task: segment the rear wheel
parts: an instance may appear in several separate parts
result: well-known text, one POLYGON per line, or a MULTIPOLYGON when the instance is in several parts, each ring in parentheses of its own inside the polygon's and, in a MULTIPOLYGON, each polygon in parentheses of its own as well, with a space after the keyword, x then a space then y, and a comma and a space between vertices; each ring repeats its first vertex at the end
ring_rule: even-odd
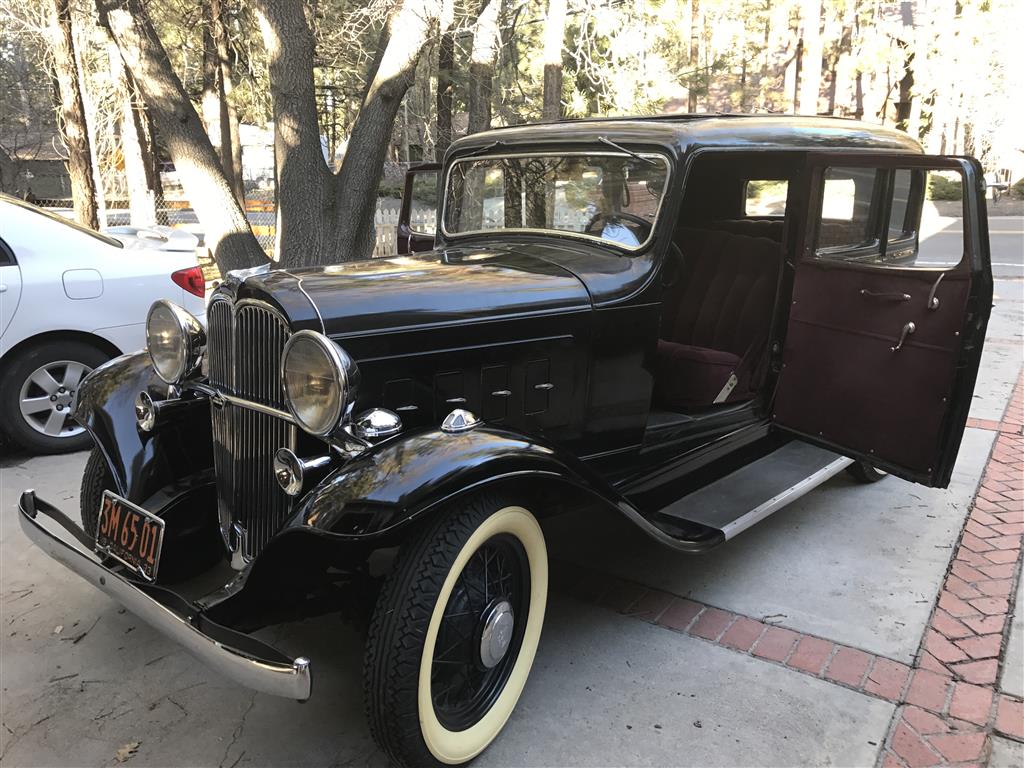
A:
POLYGON ((888 473, 876 468, 871 464, 865 461, 856 461, 847 468, 847 472, 856 479, 860 483, 868 484, 877 482, 888 476, 888 473))
POLYGON ((543 534, 533 514, 524 507, 494 496, 482 496, 440 518, 404 545, 378 599, 368 636, 364 667, 364 688, 371 733, 392 760, 406 766, 462 764, 476 757, 496 738, 514 709, 531 668, 541 632, 547 592, 547 557, 543 534))
POLYGON ((9 437, 23 448, 34 453, 61 453, 85 449, 92 443, 88 432, 72 418, 80 381, 92 370, 108 360, 109 356, 99 349, 84 342, 69 340, 55 340, 37 344, 17 353, 0 383, 0 414, 9 437))

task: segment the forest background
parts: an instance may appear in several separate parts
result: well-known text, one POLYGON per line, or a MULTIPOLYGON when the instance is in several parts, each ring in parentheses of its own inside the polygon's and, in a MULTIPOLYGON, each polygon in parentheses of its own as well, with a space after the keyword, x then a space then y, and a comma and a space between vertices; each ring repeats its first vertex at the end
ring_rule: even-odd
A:
POLYGON ((259 264, 269 256, 286 265, 333 263, 368 256, 379 236, 381 202, 398 197, 404 168, 440 158, 454 138, 496 126, 596 115, 642 115, 678 112, 828 114, 894 127, 918 138, 929 153, 975 155, 995 183, 1008 183, 1010 195, 1024 196, 1024 98, 1024 3, 1007 0, 440 0, 0 0, 0 191, 56 207, 67 206, 86 225, 177 223, 194 215, 221 270, 259 264))

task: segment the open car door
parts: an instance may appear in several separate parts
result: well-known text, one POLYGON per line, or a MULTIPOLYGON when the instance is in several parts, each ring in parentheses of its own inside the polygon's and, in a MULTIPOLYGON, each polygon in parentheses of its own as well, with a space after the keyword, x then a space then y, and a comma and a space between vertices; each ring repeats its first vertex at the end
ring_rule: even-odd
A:
POLYGON ((808 219, 797 250, 792 298, 774 409, 776 425, 802 438, 927 486, 948 486, 970 407, 992 300, 992 279, 982 169, 975 159, 899 154, 822 154, 808 157, 808 219), (962 209, 941 212, 926 197, 954 197, 962 190, 962 209))
POLYGON ((398 253, 406 254, 429 250, 434 247, 436 229, 437 211, 439 203, 439 186, 440 164, 430 163, 412 167, 406 173, 397 234, 398 253))

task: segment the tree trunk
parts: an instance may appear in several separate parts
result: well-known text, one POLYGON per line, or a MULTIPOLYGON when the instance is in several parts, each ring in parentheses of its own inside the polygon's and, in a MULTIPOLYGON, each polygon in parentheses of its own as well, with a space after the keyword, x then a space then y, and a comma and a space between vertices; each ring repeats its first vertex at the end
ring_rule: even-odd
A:
POLYGON ((469 122, 468 130, 470 134, 486 130, 491 127, 491 105, 494 71, 498 53, 499 33, 498 19, 501 3, 497 0, 492 0, 480 14, 474 35, 471 56, 468 118, 469 122))
POLYGON ((822 17, 822 0, 803 0, 801 14, 803 30, 803 44, 801 57, 798 113, 812 115, 817 114, 821 83, 823 48, 820 29, 822 17))
POLYGON ((567 0, 548 0, 547 13, 544 30, 543 51, 543 94, 542 117, 544 121, 558 121, 562 115, 562 82, 563 78, 562 55, 565 33, 567 9, 567 0))
POLYGON ((436 134, 435 149, 439 159, 447 150, 453 138, 452 129, 454 88, 453 77, 455 65, 454 10, 452 0, 444 0, 441 21, 442 33, 439 40, 437 60, 436 117, 436 134))
MULTIPOLYGON (((896 117, 895 124, 897 129, 908 132, 911 122, 912 112, 914 77, 914 53, 904 41, 898 40, 897 45, 905 52, 904 65, 904 72, 898 84, 899 94, 899 99, 896 105, 896 117)), ((914 135, 915 139, 919 137, 914 135)))
POLYGON ((377 200, 377 190, 383 169, 383 163, 402 98, 413 83, 417 62, 424 47, 438 29, 441 6, 439 0, 404 0, 391 19, 391 32, 387 47, 355 122, 344 161, 337 177, 336 186, 338 201, 335 208, 333 245, 329 252, 320 255, 320 264, 369 257, 374 244, 373 221, 377 200))
POLYGON ((15 195, 16 193, 15 187, 19 170, 18 164, 0 146, 0 191, 10 194, 15 195))
POLYGON ((202 108, 204 122, 212 144, 219 157, 226 177, 240 203, 244 203, 244 194, 241 175, 241 157, 236 113, 230 99, 232 87, 230 57, 226 31, 223 24, 221 0, 204 0, 202 5, 205 23, 203 34, 203 85, 202 108))
POLYGON ((204 228, 206 245, 210 248, 221 272, 265 263, 266 259, 226 178, 196 110, 185 92, 149 19, 142 0, 96 0, 101 25, 110 33, 151 112, 154 122, 182 180, 182 184, 204 228))
POLYGON ((74 42, 75 68, 79 81, 79 91, 81 95, 87 137, 90 149, 91 164, 93 183, 96 193, 97 218, 101 226, 107 226, 106 203, 101 166, 99 138, 95 124, 97 111, 96 106, 92 99, 85 74, 85 69, 82 58, 82 50, 87 46, 82 37, 83 31, 78 25, 72 28, 74 42))
POLYGON ((59 97, 59 116, 69 156, 68 165, 75 216, 80 223, 94 229, 99 228, 97 191, 93 171, 93 160, 89 140, 76 55, 69 0, 53 0, 49 23, 54 69, 59 97))
POLYGON ((690 30, 688 56, 687 62, 690 72, 688 94, 688 112, 693 113, 697 112, 698 85, 702 80, 699 61, 700 41, 700 26, 701 12, 699 0, 690 0, 690 30))
POLYGON ((267 56, 275 126, 275 152, 277 212, 275 252, 281 263, 296 265, 306 258, 315 259, 318 264, 330 240, 332 196, 332 175, 326 163, 321 143, 313 76, 314 38, 305 17, 303 0, 258 0, 256 7, 267 56))
POLYGON ((117 87, 120 104, 119 126, 125 178, 128 191, 130 223, 135 226, 151 226, 157 223, 155 194, 150 185, 150 175, 143 152, 145 140, 138 114, 132 103, 132 88, 128 81, 120 54, 115 44, 111 41, 108 45, 108 56, 111 81, 117 87))

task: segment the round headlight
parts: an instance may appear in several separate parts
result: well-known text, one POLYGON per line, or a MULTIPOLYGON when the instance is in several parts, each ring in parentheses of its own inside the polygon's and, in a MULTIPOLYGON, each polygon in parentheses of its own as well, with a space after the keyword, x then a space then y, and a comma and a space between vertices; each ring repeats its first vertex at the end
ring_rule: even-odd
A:
POLYGON ((146 326, 147 346, 154 369, 159 377, 168 384, 178 384, 198 368, 206 342, 206 334, 200 322, 187 311, 167 300, 159 300, 152 305, 148 313, 146 326))
POLYGON ((282 378, 286 404, 299 426, 313 435, 325 437, 337 428, 354 400, 355 388, 358 382, 358 370, 348 354, 323 334, 305 330, 293 334, 285 346, 282 362, 282 378))

